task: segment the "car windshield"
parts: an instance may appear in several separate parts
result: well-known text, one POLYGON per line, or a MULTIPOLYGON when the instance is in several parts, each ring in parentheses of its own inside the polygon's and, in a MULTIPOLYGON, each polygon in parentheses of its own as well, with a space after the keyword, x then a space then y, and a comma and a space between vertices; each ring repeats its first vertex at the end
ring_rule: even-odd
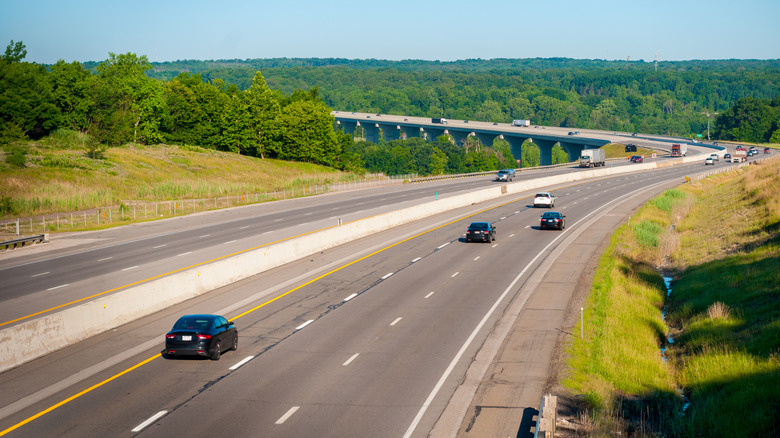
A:
POLYGON ((498 172, 499 175, 503 174, 507 174, 510 172, 502 170, 498 172))
POLYGON ((184 330, 206 330, 209 328, 212 321, 211 319, 202 317, 184 317, 179 319, 175 325, 173 329, 184 330))
POLYGON ((472 223, 469 228, 479 230, 484 230, 488 229, 488 225, 489 224, 480 222, 481 223, 472 223))

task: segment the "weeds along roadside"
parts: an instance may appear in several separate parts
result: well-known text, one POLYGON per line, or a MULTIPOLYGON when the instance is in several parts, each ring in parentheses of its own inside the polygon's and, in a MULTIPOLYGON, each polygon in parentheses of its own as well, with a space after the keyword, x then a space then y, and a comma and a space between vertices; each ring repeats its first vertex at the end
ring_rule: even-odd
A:
MULTIPOLYGON (((761 164, 713 176, 668 190, 642 207, 630 220, 616 231, 600 261, 584 312, 584 339, 569 344, 567 370, 561 381, 566 390, 578 395, 590 436, 615 436, 615 430, 630 436, 780 436, 780 329, 780 160, 772 159, 761 164), (660 272, 674 277, 669 297, 660 272)), ((571 332, 580 333, 580 326, 571 332)))
POLYGON ((309 163, 298 163, 250 157, 198 147, 165 145, 147 146, 131 144, 106 150, 99 158, 91 158, 71 141, 49 139, 25 144, 21 165, 9 165, 7 148, 0 149, 0 223, 7 225, 0 232, 13 234, 16 230, 15 222, 18 218, 20 234, 37 234, 49 232, 95 229, 215 209, 321 193, 356 186, 387 183, 378 176, 356 175, 309 163))

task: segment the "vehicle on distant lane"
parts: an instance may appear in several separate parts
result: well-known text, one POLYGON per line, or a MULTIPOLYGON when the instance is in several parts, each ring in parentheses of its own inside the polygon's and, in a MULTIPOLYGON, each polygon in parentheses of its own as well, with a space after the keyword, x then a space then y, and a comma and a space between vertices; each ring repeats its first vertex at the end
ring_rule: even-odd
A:
POLYGON ((516 176, 516 172, 515 169, 501 169, 503 170, 499 170, 496 176, 496 181, 512 181, 515 176, 516 176))

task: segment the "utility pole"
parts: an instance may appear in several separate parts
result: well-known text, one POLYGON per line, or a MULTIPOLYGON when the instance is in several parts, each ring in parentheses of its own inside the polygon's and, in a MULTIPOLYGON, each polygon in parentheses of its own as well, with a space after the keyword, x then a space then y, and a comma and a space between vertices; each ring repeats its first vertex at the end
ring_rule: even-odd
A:
POLYGON ((714 112, 712 113, 705 111, 703 111, 702 114, 706 115, 708 124, 707 125, 707 139, 709 142, 710 138, 710 120, 711 116, 720 114, 718 112, 714 112))

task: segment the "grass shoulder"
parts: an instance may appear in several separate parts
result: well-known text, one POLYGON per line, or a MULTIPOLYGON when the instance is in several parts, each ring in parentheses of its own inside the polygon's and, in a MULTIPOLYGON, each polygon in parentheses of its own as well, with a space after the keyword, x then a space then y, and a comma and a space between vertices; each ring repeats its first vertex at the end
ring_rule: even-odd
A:
POLYGON ((669 190, 646 204, 616 232, 600 261, 585 312, 585 339, 573 341, 568 347, 568 368, 561 380, 564 387, 579 400, 582 414, 575 423, 581 436, 613 436, 616 429, 629 436, 693 437, 698 436, 780 436, 780 409, 776 401, 780 396, 780 282, 780 160, 776 159, 735 171, 719 174, 669 190), (674 277, 669 294, 662 275, 674 277))

